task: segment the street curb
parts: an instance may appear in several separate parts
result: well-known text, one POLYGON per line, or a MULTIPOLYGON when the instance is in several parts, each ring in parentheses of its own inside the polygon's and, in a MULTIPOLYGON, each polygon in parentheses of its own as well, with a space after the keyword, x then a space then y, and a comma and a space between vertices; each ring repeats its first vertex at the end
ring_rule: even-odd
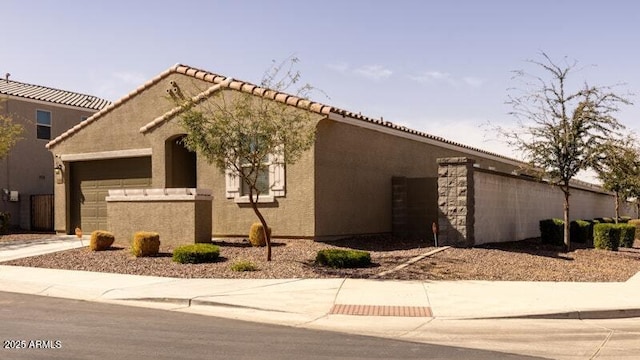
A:
POLYGON ((272 309, 266 309, 257 307, 238 305, 218 302, 203 300, 189 299, 160 297, 162 298, 127 298, 111 299, 109 300, 126 301, 151 302, 160 303, 165 303, 186 306, 184 307, 201 306, 208 306, 221 307, 243 309, 258 310, 263 311, 283 313, 291 313, 289 312, 280 310, 272 309))
POLYGON ((561 320, 565 319, 584 320, 622 319, 627 318, 633 318, 640 317, 640 308, 634 308, 632 309, 616 309, 594 310, 580 310, 564 312, 540 314, 518 315, 501 316, 489 317, 469 318, 471 320, 494 319, 540 319, 561 320))

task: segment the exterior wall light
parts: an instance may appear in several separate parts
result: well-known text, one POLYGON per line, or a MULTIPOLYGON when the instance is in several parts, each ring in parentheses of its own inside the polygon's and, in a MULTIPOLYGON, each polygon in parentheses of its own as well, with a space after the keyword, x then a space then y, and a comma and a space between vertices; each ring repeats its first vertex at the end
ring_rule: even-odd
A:
POLYGON ((61 164, 57 164, 54 168, 55 177, 56 179, 56 183, 59 184, 63 183, 63 174, 64 166, 61 164))

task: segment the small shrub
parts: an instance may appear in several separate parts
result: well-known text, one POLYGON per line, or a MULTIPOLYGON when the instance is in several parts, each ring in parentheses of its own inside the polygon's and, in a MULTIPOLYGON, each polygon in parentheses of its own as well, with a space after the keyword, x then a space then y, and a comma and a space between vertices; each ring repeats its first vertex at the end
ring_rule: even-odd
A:
POLYGON ((147 232, 141 231, 135 233, 133 239, 131 250, 132 254, 137 257, 143 257, 154 256, 158 254, 159 250, 160 243, 159 234, 155 232, 147 232))
POLYGON ((630 216, 622 216, 618 218, 618 223, 628 223, 628 221, 632 219, 630 216))
POLYGON ((592 240, 592 225, 589 221, 579 220, 575 220, 570 222, 570 234, 571 242, 582 243, 589 244, 592 240))
POLYGON ((634 238, 636 239, 640 239, 640 219, 632 219, 628 221, 628 224, 631 225, 635 226, 635 234, 634 238))
POLYGON ((199 263, 214 262, 219 258, 220 250, 218 246, 211 244, 197 243, 199 244, 193 244, 181 246, 175 249, 174 248, 172 259, 176 262, 184 264, 189 263, 194 264, 199 263))
POLYGON ((115 240, 114 236, 111 232, 100 230, 94 230, 91 234, 89 247, 91 251, 102 251, 106 250, 111 247, 115 240))
POLYGON ((630 248, 633 247, 635 236, 636 229, 635 225, 633 225, 622 223, 624 224, 618 224, 621 230, 620 237, 620 247, 630 248))
POLYGON ((371 264, 370 252, 355 250, 329 249, 319 250, 316 257, 316 263, 325 266, 336 268, 352 268, 365 267, 371 264))
POLYGON ((599 217, 597 218, 593 219, 599 223, 615 223, 614 219, 609 217, 599 217))
POLYGON ((7 212, 0 212, 0 233, 3 234, 9 233, 8 232, 10 225, 11 213, 7 212))
POLYGON ((541 235, 541 239, 543 243, 555 245, 559 246, 564 244, 564 220, 553 218, 555 219, 548 219, 539 221, 539 226, 541 235))
POLYGON ((604 249, 608 250, 617 251, 620 244, 621 232, 621 227, 615 224, 604 223, 594 225, 594 247, 598 249, 604 249))
MULTIPOLYGON (((256 222, 251 225, 249 235, 249 240, 253 247, 259 247, 266 246, 266 241, 263 230, 263 226, 260 222, 256 222)), ((271 228, 268 228, 267 231, 270 237, 271 232, 271 228)))
POLYGON ((253 271, 257 271, 258 269, 257 265, 256 265, 250 261, 246 260, 241 260, 234 263, 230 267, 232 271, 240 272, 253 271))

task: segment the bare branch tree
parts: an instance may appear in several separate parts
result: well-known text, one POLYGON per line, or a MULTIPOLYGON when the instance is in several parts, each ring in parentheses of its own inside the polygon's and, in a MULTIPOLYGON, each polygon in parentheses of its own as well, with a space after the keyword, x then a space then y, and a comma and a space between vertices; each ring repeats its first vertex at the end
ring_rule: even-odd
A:
POLYGON ((585 82, 582 86, 572 88, 569 83, 569 78, 577 63, 569 63, 565 61, 565 66, 557 65, 547 54, 542 53, 542 61, 529 60, 544 75, 534 75, 521 70, 515 72, 514 78, 520 81, 521 87, 512 89, 507 102, 512 108, 511 114, 518 120, 517 126, 513 129, 500 129, 500 133, 510 145, 521 152, 534 171, 543 179, 560 188, 564 195, 564 242, 566 251, 570 249, 569 225, 569 212, 570 182, 580 171, 592 168, 604 143, 610 138, 619 136, 623 127, 613 115, 621 105, 631 103, 626 98, 615 93, 611 86, 591 86, 585 82))

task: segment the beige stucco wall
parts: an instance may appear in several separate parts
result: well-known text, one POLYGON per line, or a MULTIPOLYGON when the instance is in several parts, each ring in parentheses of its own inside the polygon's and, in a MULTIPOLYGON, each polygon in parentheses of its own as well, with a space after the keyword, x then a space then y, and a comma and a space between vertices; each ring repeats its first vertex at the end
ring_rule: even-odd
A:
POLYGON ((114 235, 116 239, 116 245, 127 247, 131 244, 134 233, 140 231, 148 231, 159 232, 161 245, 174 247, 196 243, 207 243, 211 241, 211 229, 212 209, 210 200, 168 200, 112 201, 107 201, 108 217, 108 228, 114 235))
MULTIPOLYGON (((557 187, 531 180, 482 171, 474 171, 475 213, 475 244, 520 240, 539 236, 539 220, 553 218, 563 218, 563 194, 557 187)), ((615 213, 613 196, 607 193, 588 191, 575 188, 571 190, 570 203, 570 219, 592 219, 596 217, 614 217, 615 213)), ((621 216, 632 215, 631 209, 627 207, 621 207, 621 216)))
POLYGON ((24 131, 21 139, 11 151, 8 156, 0 161, 0 189, 14 190, 20 192, 20 201, 16 203, 0 200, 0 211, 10 211, 12 215, 12 224, 28 230, 30 226, 30 195, 41 194, 53 194, 54 186, 53 157, 45 146, 49 140, 36 139, 36 110, 42 110, 51 112, 51 138, 56 137, 79 122, 83 116, 90 117, 95 111, 81 108, 61 105, 39 101, 31 101, 15 97, 0 97, 0 113, 10 117, 17 123, 23 125, 24 131))
MULTIPOLYGON (((165 176, 164 168, 165 150, 164 140, 181 132, 178 126, 170 122, 158 128, 163 131, 152 131, 145 134, 139 132, 140 128, 171 109, 175 106, 166 93, 171 81, 176 81, 187 92, 196 92, 211 85, 184 75, 172 73, 130 99, 84 127, 61 142, 54 144, 50 150, 54 155, 72 155, 138 149, 152 149, 152 165, 153 187, 164 188, 165 176)), ((55 184, 55 226, 56 232, 69 233, 73 231, 68 223, 67 214, 67 206, 70 200, 69 192, 70 164, 65 163, 64 183, 55 184)))
MULTIPOLYGON (((353 234, 384 233, 391 232, 391 221, 392 193, 391 178, 395 176, 433 178, 435 182, 438 166, 436 158, 458 156, 465 156, 475 159, 481 167, 495 167, 500 170, 508 172, 514 170, 515 166, 481 157, 471 152, 450 149, 416 139, 411 139, 332 120, 324 120, 319 123, 315 151, 316 170, 315 175, 315 208, 316 236, 327 237, 353 234)), ((433 194, 428 205, 427 225, 437 220, 437 194, 433 194)), ((396 135, 405 135, 398 131, 396 135)))
MULTIPOLYGON (((166 140, 184 133, 177 119, 171 119, 162 123, 143 134, 139 129, 174 107, 166 92, 173 80, 180 88, 184 94, 194 94, 208 88, 211 84, 180 74, 171 74, 71 136, 51 149, 55 155, 93 153, 134 149, 152 149, 152 188, 162 188, 166 186, 166 140)), ((314 202, 313 183, 314 179, 313 150, 309 150, 296 164, 287 166, 286 171, 286 196, 275 198, 275 202, 260 204, 260 209, 273 230, 273 236, 278 237, 314 236, 314 202)), ((197 188, 212 189, 213 195, 212 212, 213 236, 247 236, 251 224, 258 220, 249 204, 239 204, 225 196, 225 181, 223 172, 205 161, 201 156, 197 156, 197 188)), ((56 184, 56 209, 55 224, 58 232, 70 233, 72 230, 67 218, 67 205, 70 200, 69 193, 69 181, 71 174, 66 170, 64 184, 56 184)), ((225 96, 233 96, 234 91, 224 90, 225 96)), ((312 118, 316 121, 323 116, 315 114, 312 118)), ((216 101, 214 96, 208 101, 216 101)), ((72 168, 67 163, 65 169, 72 168)))

